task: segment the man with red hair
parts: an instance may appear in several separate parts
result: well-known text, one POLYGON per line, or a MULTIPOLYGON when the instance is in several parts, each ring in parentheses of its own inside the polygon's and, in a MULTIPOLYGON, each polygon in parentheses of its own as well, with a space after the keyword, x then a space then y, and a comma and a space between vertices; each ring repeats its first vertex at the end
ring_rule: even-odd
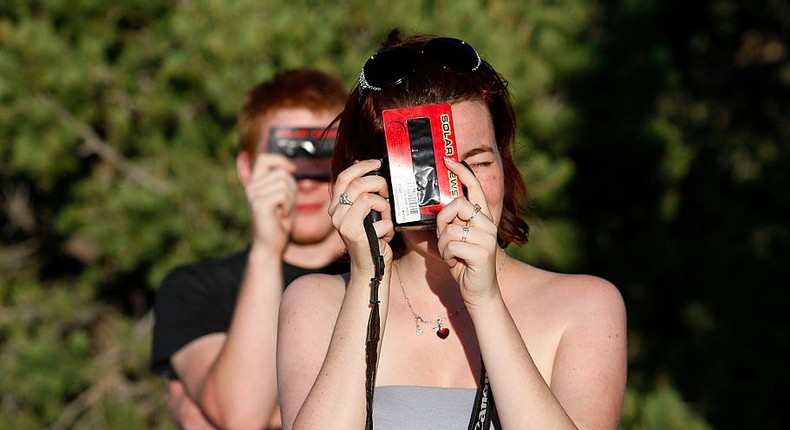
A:
POLYGON ((173 417, 182 428, 279 428, 275 367, 275 355, 278 308, 283 289, 294 279, 308 273, 344 273, 349 267, 336 261, 343 252, 343 246, 328 214, 329 198, 329 158, 333 143, 332 130, 325 130, 342 109, 347 96, 346 87, 334 77, 312 68, 284 71, 250 89, 239 120, 241 149, 236 162, 238 176, 245 190, 251 216, 252 237, 249 249, 221 258, 209 259, 175 269, 165 278, 157 295, 151 369, 172 378, 168 390, 168 406, 173 417))

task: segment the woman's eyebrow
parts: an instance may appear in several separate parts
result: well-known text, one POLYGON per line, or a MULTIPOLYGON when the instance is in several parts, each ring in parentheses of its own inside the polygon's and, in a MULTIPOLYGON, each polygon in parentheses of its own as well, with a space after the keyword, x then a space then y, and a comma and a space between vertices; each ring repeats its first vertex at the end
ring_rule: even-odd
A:
POLYGON ((489 146, 479 146, 468 151, 461 156, 460 159, 462 161, 470 157, 483 153, 493 153, 493 149, 489 146))

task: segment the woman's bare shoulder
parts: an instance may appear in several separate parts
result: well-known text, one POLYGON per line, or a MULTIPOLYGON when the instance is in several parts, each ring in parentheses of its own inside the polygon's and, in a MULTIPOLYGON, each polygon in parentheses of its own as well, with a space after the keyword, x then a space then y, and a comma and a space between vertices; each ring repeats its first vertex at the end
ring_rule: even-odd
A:
POLYGON ((585 313, 593 311, 598 312, 602 311, 619 313, 624 311, 623 299, 618 289, 610 282, 600 277, 586 274, 568 274, 549 271, 521 262, 517 261, 511 274, 512 278, 510 284, 517 286, 511 294, 517 297, 519 302, 528 299, 534 303, 542 303, 545 308, 570 310, 576 315, 580 312, 585 313))
POLYGON ((281 311, 294 306, 298 308, 304 308, 306 305, 315 310, 331 308, 339 308, 343 300, 348 279, 348 274, 337 275, 321 274, 309 274, 298 278, 291 283, 283 294, 281 305, 281 311))

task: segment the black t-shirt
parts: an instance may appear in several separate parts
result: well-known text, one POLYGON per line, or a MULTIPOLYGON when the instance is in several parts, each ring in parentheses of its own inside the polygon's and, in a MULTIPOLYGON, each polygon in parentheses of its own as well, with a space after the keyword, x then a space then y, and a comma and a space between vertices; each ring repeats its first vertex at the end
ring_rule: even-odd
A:
MULTIPOLYGON (((173 378, 177 377, 170 363, 171 355, 195 339, 209 334, 227 332, 231 321, 241 283, 246 267, 249 249, 222 258, 206 259, 193 264, 177 267, 166 276, 157 294, 154 310, 155 318, 153 333, 151 366, 152 372, 173 378)), ((291 265, 283 262, 284 287, 300 276, 312 273, 322 273, 337 274, 348 272, 349 268, 348 263, 336 262, 322 268, 308 269, 291 265)))

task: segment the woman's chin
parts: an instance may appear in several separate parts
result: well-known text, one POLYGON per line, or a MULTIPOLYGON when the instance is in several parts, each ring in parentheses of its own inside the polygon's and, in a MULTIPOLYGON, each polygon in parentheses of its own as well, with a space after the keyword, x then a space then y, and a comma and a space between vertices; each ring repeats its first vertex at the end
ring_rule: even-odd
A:
POLYGON ((428 251, 438 252, 436 232, 435 228, 420 230, 408 230, 400 231, 407 248, 416 251, 422 250, 423 252, 428 251))

